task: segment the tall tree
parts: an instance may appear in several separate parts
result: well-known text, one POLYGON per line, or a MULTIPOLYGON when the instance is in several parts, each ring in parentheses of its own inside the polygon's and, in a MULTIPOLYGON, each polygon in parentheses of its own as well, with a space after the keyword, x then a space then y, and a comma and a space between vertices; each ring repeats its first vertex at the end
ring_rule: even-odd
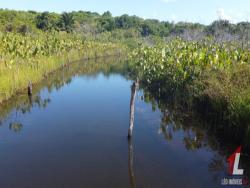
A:
POLYGON ((41 29, 45 31, 46 30, 50 30, 52 25, 51 24, 49 16, 49 12, 43 12, 43 13, 37 16, 36 19, 36 24, 37 28, 41 29))
POLYGON ((63 29, 68 32, 71 32, 73 29, 74 22, 74 18, 72 14, 70 13, 68 13, 64 12, 61 16, 61 21, 62 25, 61 23, 63 29))

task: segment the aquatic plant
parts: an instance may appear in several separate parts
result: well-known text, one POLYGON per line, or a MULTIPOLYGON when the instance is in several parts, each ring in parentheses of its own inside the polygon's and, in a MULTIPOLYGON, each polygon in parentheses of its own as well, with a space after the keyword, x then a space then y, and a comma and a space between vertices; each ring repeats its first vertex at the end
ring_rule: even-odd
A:
POLYGON ((48 74, 63 66, 67 63, 75 60, 87 58, 96 58, 102 56, 107 56, 117 54, 121 52, 122 46, 117 44, 96 42, 84 40, 80 36, 58 32, 54 32, 46 33, 45 32, 35 35, 25 35, 10 33, 0 34, 1 43, 0 44, 0 103, 10 97, 17 92, 27 87, 29 80, 34 84, 47 77, 48 74))
POLYGON ((182 106, 194 107, 194 109, 199 109, 200 112, 217 114, 222 119, 227 119, 230 124, 241 126, 249 125, 250 119, 250 52, 246 49, 242 49, 240 45, 236 43, 223 43, 219 44, 209 39, 197 42, 191 41, 186 41, 177 38, 165 44, 160 44, 152 47, 142 46, 134 50, 131 54, 131 69, 136 76, 156 93, 160 97, 165 97, 169 95, 178 96, 182 101, 182 106))

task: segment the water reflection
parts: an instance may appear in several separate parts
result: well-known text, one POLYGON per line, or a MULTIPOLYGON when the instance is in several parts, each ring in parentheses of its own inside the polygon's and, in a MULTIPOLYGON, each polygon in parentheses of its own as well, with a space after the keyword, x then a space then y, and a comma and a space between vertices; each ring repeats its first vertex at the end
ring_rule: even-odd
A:
POLYGON ((128 168, 129 174, 130 184, 131 188, 136 188, 136 179, 134 169, 134 156, 133 147, 133 143, 132 139, 128 139, 128 168))
MULTIPOLYGON (((137 83, 134 82, 129 90, 130 83, 123 78, 127 78, 126 65, 117 61, 105 60, 108 62, 75 62, 57 72, 50 75, 41 83, 33 87, 33 96, 20 95, 5 103, 0 110, 0 125, 3 121, 2 130, 6 127, 1 136, 1 142, 5 142, 2 146, 1 164, 4 168, 3 173, 9 171, 6 175, 2 174, 1 185, 21 182, 20 187, 25 187, 31 178, 36 185, 40 185, 40 177, 45 178, 42 187, 62 187, 64 182, 68 186, 77 183, 76 187, 108 187, 116 187, 129 186, 134 187, 138 186, 149 187, 183 187, 187 185, 177 181, 185 180, 195 187, 200 187, 198 183, 204 183, 204 187, 212 187, 219 184, 211 183, 210 174, 214 181, 219 182, 226 173, 226 157, 235 149, 234 145, 245 142, 245 149, 241 160, 247 176, 249 177, 249 160, 247 146, 249 137, 242 137, 232 141, 229 136, 235 134, 221 125, 210 124, 195 113, 186 108, 173 96, 161 95, 162 90, 148 88, 140 84, 143 93, 141 97, 144 101, 142 108, 143 113, 147 113, 146 103, 150 103, 147 118, 155 120, 152 110, 157 112, 157 121, 148 123, 136 116, 136 124, 134 125, 136 98, 137 83), (124 142, 124 137, 127 133, 128 127, 137 129, 136 135, 124 142), (109 77, 111 73, 118 73, 124 77, 112 77, 108 80, 102 78, 109 77), (193 168, 194 174, 190 175, 185 172, 178 172, 193 168), (60 186, 50 184, 52 175, 54 179, 60 186), (92 80, 102 71, 101 80, 92 80), (136 153, 138 161, 135 161, 134 150, 134 143, 137 147, 136 153), (10 177, 20 177, 19 181, 8 179, 10 177), (20 136, 13 136, 12 132, 21 132, 20 136), (195 154, 209 151, 200 157, 195 154), (67 181, 61 181, 61 177, 68 177, 67 181), (119 90, 119 95, 112 91, 119 90), (62 108, 66 109, 61 116, 62 108), (28 158, 31 154, 33 162, 28 158), (74 78, 84 76, 84 79, 74 78), (86 91, 84 96, 80 91, 86 91), (35 109, 45 109, 43 112, 35 109), (20 155, 23 160, 17 160, 20 155), (198 159, 198 163, 192 159, 198 159), (7 162, 2 159, 8 158, 7 162), (71 84, 69 87, 62 87, 71 84), (158 131, 160 135, 154 133, 158 131)), ((241 131, 237 131, 236 136, 240 135, 241 131)))
POLYGON ((32 95, 26 95, 26 93, 22 93, 3 103, 0 107, 0 125, 6 121, 10 122, 9 123, 9 129, 15 132, 20 132, 25 125, 20 121, 19 117, 19 113, 22 114, 30 113, 32 109, 36 107, 40 109, 47 107, 51 102, 49 95, 53 90, 59 90, 65 85, 69 85, 72 81, 72 77, 87 75, 91 78, 95 78, 101 71, 107 78, 111 74, 118 73, 125 76, 127 69, 126 65, 124 62, 123 58, 119 59, 110 57, 105 60, 101 58, 100 59, 90 60, 86 62, 81 61, 73 62, 67 66, 63 67, 57 71, 47 76, 43 81, 38 84, 33 86, 32 91, 32 95), (41 96, 41 90, 48 90, 48 96, 44 97, 41 96))
POLYGON ((213 177, 213 181, 218 182, 220 181, 219 177, 222 177, 226 172, 226 167, 225 158, 224 160, 223 156, 216 154, 214 154, 214 155, 210 162, 208 166, 208 168, 211 173, 213 177))
POLYGON ((132 135, 134 124, 134 119, 135 113, 134 115, 135 109, 135 104, 136 92, 138 88, 139 83, 138 80, 134 82, 133 82, 131 86, 131 90, 130 107, 130 114, 128 136, 128 164, 129 176, 131 188, 135 188, 136 186, 136 180, 134 170, 134 161, 133 146, 132 135))
POLYGON ((9 129, 14 131, 15 132, 20 132, 23 126, 21 123, 17 122, 11 122, 9 125, 9 129))
MULTIPOLYGON (((250 159, 249 136, 244 136, 244 127, 239 127, 235 132, 235 128, 231 129, 227 127, 220 121, 213 121, 213 124, 201 115, 194 111, 188 106, 183 105, 182 101, 178 101, 178 97, 174 96, 166 97, 160 93, 161 89, 157 90, 153 89, 141 84, 140 89, 144 92, 140 99, 147 103, 150 103, 152 107, 152 111, 159 109, 161 112, 161 120, 158 133, 162 134, 164 138, 167 142, 171 142, 175 136, 182 140, 183 145, 185 146, 186 150, 193 152, 203 149, 213 150, 212 151, 213 156, 209 162, 207 167, 212 177, 216 184, 220 184, 221 179, 228 176, 227 169, 227 158, 234 150, 239 145, 243 145, 245 148, 241 156, 241 164, 245 171, 245 177, 250 178, 250 159), (230 139, 232 138, 237 138, 234 140, 230 139), (231 137, 227 135, 234 135, 231 137)), ((131 137, 134 124, 134 113, 136 89, 137 83, 134 81, 131 87, 130 111, 129 138, 131 137)), ((135 176, 133 166, 133 144, 131 139, 129 139, 129 175, 132 188, 136 186, 135 176)))
POLYGON ((168 142, 172 141, 175 136, 180 137, 178 133, 182 132, 182 140, 186 150, 195 151, 205 148, 213 151, 214 155, 208 166, 209 171, 212 173, 214 181, 219 181, 221 177, 227 175, 227 157, 232 154, 235 149, 241 144, 244 148, 241 159, 241 163, 245 171, 245 175, 250 179, 250 130, 245 129, 248 126, 234 127, 225 125, 220 114, 218 118, 215 113, 213 117, 209 114, 210 121, 198 111, 192 111, 190 107, 183 104, 183 100, 189 100, 185 98, 179 98, 178 95, 182 96, 181 94, 171 95, 166 95, 162 93, 163 88, 157 89, 153 87, 150 88, 146 85, 140 84, 140 89, 142 89, 144 93, 142 98, 146 103, 150 103, 153 108, 158 108, 161 112, 162 116, 159 131, 168 142))

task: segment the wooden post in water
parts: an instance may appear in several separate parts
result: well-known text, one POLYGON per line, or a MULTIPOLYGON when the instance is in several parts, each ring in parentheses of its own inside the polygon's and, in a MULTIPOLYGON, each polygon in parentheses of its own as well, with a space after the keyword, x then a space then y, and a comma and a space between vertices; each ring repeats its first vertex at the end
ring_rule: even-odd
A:
POLYGON ((131 87, 131 92, 130 107, 130 121, 128 133, 128 138, 131 138, 132 136, 133 129, 134 125, 134 116, 135 102, 136 90, 139 84, 139 82, 137 78, 136 82, 133 83, 131 87))
POLYGON ((136 186, 136 180, 134 170, 134 162, 133 147, 132 139, 129 139, 128 142, 128 167, 130 182, 131 188, 135 188, 136 186))
POLYGON ((31 96, 32 94, 32 83, 33 82, 29 81, 28 88, 28 95, 31 96))

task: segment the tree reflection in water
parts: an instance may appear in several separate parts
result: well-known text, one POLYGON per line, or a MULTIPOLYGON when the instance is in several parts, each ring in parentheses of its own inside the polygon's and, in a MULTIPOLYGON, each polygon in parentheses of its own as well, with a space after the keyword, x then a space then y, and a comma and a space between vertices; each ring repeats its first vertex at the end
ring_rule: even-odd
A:
POLYGON ((219 177, 223 176, 223 172, 224 174, 226 169, 226 164, 224 158, 221 156, 217 154, 215 154, 211 160, 208 166, 210 172, 212 172, 213 176, 213 180, 218 182, 219 181, 220 181, 219 177))
POLYGON ((17 133, 21 131, 23 127, 23 123, 20 122, 20 120, 19 115, 20 117, 22 113, 23 114, 30 113, 32 109, 32 108, 36 107, 41 108, 46 108, 47 106, 50 102, 51 101, 50 98, 48 98, 42 99, 40 95, 38 95, 33 97, 31 96, 27 96, 26 100, 25 100, 21 103, 17 105, 16 106, 14 109, 15 113, 13 118, 13 116, 9 118, 10 123, 9 124, 9 129, 17 133))
POLYGON ((34 107, 43 108, 47 107, 51 101, 50 97, 44 98, 41 97, 41 90, 46 88, 49 94, 51 93, 53 89, 59 90, 61 88, 66 84, 67 85, 71 83, 72 77, 77 76, 81 76, 86 75, 94 77, 101 73, 108 77, 112 73, 118 73, 122 75, 125 75, 127 71, 126 65, 122 58, 115 57, 115 59, 111 57, 112 58, 107 58, 109 63, 106 63, 102 58, 90 61, 84 62, 83 61, 73 62, 63 67, 57 71, 49 75, 41 82, 33 86, 33 96, 26 96, 25 92, 15 96, 9 100, 1 104, 0 111, 0 126, 3 122, 8 121, 9 129, 19 133, 24 126, 20 119, 21 114, 30 113, 34 107))
POLYGON ((154 108, 158 108, 161 112, 162 116, 159 131, 167 141, 173 140, 176 131, 183 131, 183 143, 186 149, 191 151, 195 151, 204 148, 212 149, 216 153, 210 162, 208 166, 209 171, 213 173, 213 178, 216 182, 224 173, 225 176, 227 166, 226 161, 227 157, 240 145, 244 147, 241 157, 241 162, 245 170, 247 177, 250 177, 250 163, 250 152, 250 130, 247 130, 247 126, 227 126, 221 117, 216 117, 216 114, 209 113, 210 121, 199 113, 199 111, 193 109, 184 102, 190 100, 181 94, 165 94, 168 92, 161 92, 167 90, 163 88, 157 90, 156 87, 150 87, 147 85, 142 83, 140 86, 144 93, 143 99, 147 103, 151 103, 154 108))
POLYGON ((14 131, 15 132, 20 132, 23 126, 21 123, 17 122, 11 122, 9 125, 9 129, 14 131))

